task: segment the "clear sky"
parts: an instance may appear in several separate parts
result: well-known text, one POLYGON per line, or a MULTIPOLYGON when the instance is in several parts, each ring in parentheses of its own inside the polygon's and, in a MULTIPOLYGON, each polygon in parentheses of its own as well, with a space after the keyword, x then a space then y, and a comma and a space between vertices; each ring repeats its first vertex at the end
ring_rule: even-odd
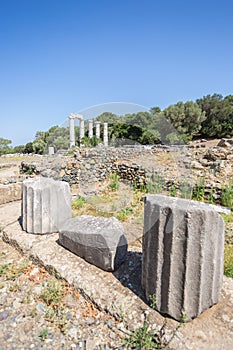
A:
POLYGON ((12 139, 14 145, 23 144, 34 139, 36 131, 48 130, 52 125, 60 125, 71 112, 78 112, 93 105, 116 101, 135 103, 149 108, 155 106, 164 108, 179 101, 194 100, 207 94, 220 93, 225 96, 233 93, 233 0, 194 0, 178 1, 172 0, 0 0, 0 137, 12 139))

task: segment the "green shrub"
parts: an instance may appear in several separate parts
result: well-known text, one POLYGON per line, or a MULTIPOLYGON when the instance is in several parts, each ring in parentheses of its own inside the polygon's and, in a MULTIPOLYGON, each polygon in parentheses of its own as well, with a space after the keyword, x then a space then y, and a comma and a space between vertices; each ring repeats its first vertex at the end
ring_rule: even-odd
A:
POLYGON ((228 185, 224 185, 222 188, 221 199, 221 203, 222 205, 230 208, 233 209, 233 184, 231 183, 228 185))
POLYGON ((199 201, 203 201, 204 200, 205 190, 205 179, 201 177, 202 178, 198 178, 192 192, 192 199, 199 201))
POLYGON ((110 180, 109 187, 111 190, 115 191, 119 189, 119 183, 120 177, 119 175, 115 173, 111 173, 109 179, 110 180))

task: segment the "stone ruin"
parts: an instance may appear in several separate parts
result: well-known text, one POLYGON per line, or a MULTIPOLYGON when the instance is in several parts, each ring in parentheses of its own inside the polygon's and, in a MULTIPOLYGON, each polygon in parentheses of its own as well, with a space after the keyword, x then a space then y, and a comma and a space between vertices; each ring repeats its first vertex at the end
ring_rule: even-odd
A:
POLYGON ((142 285, 148 301, 152 295, 156 301, 156 309, 163 314, 167 314, 178 320, 182 320, 183 316, 187 320, 194 318, 210 307, 218 302, 223 278, 224 250, 224 223, 222 217, 213 209, 204 203, 160 195, 147 195, 145 199, 142 268, 142 285))
MULTIPOLYGON (((224 225, 221 216, 207 205, 202 203, 160 195, 145 195, 143 240, 142 253, 142 286, 148 301, 152 298, 156 302, 155 308, 160 312, 168 315, 180 321, 184 319, 190 320, 196 317, 209 307, 218 302, 223 277, 224 235, 224 225)), ((23 181, 22 214, 23 229, 30 233, 42 234, 50 232, 59 231, 59 242, 62 246, 100 268, 107 271, 115 271, 127 256, 127 241, 121 224, 117 219, 86 216, 71 218, 70 196, 67 184, 50 179, 40 179, 34 180, 23 181)))
POLYGON ((22 185, 22 227, 26 232, 36 234, 42 234, 59 232, 59 243, 66 248, 87 261, 107 271, 114 271, 125 259, 127 252, 127 242, 122 225, 116 218, 108 218, 85 216, 71 218, 71 197, 69 185, 62 181, 56 181, 50 178, 38 177, 40 178, 25 180, 22 185))

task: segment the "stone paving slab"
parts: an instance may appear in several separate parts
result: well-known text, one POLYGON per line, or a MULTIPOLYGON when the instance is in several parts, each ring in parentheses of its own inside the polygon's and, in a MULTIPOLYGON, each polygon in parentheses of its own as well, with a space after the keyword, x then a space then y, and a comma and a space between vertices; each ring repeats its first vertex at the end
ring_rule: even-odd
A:
POLYGON ((38 236, 26 233, 22 229, 18 220, 20 216, 21 201, 0 206, 0 226, 2 229, 0 235, 3 240, 14 246, 33 261, 42 265, 47 269, 51 271, 53 270, 84 294, 88 298, 99 308, 105 310, 118 319, 123 319, 122 328, 134 329, 142 325, 146 315, 151 324, 158 329, 166 322, 165 337, 169 339, 179 325, 179 330, 176 332, 175 336, 167 348, 175 350, 190 350, 203 349, 214 350, 218 349, 229 350, 233 349, 233 279, 224 278, 224 284, 221 296, 220 302, 194 320, 180 326, 178 322, 168 318, 166 319, 157 312, 148 307, 144 301, 142 292, 136 282, 130 279, 132 274, 138 280, 140 277, 140 250, 129 248, 128 261, 119 269, 118 273, 113 273, 105 272, 90 264, 62 247, 58 243, 58 233, 38 236))

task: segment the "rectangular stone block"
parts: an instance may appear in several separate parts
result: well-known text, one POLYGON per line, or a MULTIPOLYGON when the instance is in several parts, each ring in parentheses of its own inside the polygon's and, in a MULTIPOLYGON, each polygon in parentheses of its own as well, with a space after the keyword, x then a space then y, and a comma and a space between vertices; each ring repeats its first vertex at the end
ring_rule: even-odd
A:
POLYGON ((59 243, 70 251, 94 265, 106 271, 113 271, 117 269, 121 263, 125 260, 127 252, 127 243, 122 224, 114 217, 110 218, 86 216, 80 216, 71 219, 65 222, 59 231, 59 243))
POLYGON ((224 224, 220 215, 206 204, 188 200, 158 195, 149 195, 145 196, 144 213, 143 251, 142 264, 142 285, 148 301, 152 295, 156 302, 156 309, 163 314, 167 314, 178 320, 186 319, 190 320, 218 302, 223 276, 224 250, 224 224))
POLYGON ((68 183, 61 181, 56 181, 50 178, 38 177, 38 178, 23 180, 22 189, 22 223, 23 229, 29 233, 40 234, 53 233, 58 231, 63 222, 72 217, 71 204, 71 195, 68 183))

